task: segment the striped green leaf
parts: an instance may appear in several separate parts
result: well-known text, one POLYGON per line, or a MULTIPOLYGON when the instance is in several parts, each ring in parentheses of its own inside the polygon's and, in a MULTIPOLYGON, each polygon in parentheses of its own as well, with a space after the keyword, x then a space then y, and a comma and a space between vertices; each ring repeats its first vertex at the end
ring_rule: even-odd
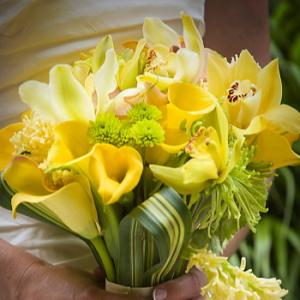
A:
POLYGON ((182 267, 181 256, 189 241, 191 232, 191 217, 190 212, 178 193, 170 188, 163 188, 161 191, 155 194, 137 207, 121 221, 119 234, 120 246, 117 275, 118 283, 130 286, 154 286, 160 283, 173 278, 177 271, 178 266, 182 267))

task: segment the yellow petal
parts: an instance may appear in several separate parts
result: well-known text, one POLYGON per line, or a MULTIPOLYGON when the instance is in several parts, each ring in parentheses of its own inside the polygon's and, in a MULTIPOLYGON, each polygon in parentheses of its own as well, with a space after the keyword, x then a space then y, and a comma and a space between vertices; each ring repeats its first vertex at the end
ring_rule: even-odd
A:
POLYGON ((278 127, 283 131, 296 134, 300 133, 300 113, 295 109, 287 105, 283 104, 283 105, 278 106, 268 111, 264 114, 264 118, 272 123, 278 127))
POLYGON ((248 50, 243 50, 240 54, 238 59, 237 60, 233 65, 232 69, 232 73, 231 82, 238 80, 242 81, 243 80, 248 80, 254 84, 257 82, 257 78, 260 70, 260 68, 248 50))
POLYGON ((97 108, 96 115, 104 111, 110 100, 109 95, 112 92, 117 88, 117 74, 119 70, 119 65, 116 54, 113 48, 106 51, 105 60, 99 70, 95 73, 95 77, 94 81, 97 98, 97 108))
POLYGON ((189 137, 183 131, 176 129, 168 128, 164 128, 165 134, 165 139, 163 143, 159 145, 158 146, 168 153, 173 154, 177 153, 185 147, 189 139, 189 137))
POLYGON ((15 217, 17 207, 23 203, 29 203, 33 205, 41 205, 45 207, 57 216, 63 224, 77 234, 88 239, 93 239, 99 235, 99 230, 97 224, 97 216, 93 201, 91 192, 88 192, 79 182, 72 182, 53 193, 41 196, 23 193, 17 193, 12 199, 12 212, 15 217))
POLYGON ((53 101, 53 95, 51 94, 51 90, 48 84, 43 83, 38 81, 31 80, 24 83, 19 87, 19 94, 23 102, 27 104, 31 109, 33 111, 46 118, 54 121, 58 121, 63 120, 68 118, 68 114, 66 114, 64 110, 56 105, 56 101, 53 101))
POLYGON ((132 191, 139 181, 143 168, 142 160, 139 153, 134 148, 126 146, 119 148, 109 144, 100 144, 95 146, 94 150, 93 159, 90 165, 90 175, 98 190, 105 204, 110 204, 116 202, 124 194, 132 191))
POLYGON ((181 48, 176 54, 176 73, 174 79, 177 83, 177 81, 188 82, 194 83, 198 81, 200 76, 201 64, 200 58, 198 54, 188 49, 184 48, 181 48))
POLYGON ((254 158, 254 162, 268 162, 272 164, 272 168, 275 169, 285 166, 295 165, 300 163, 300 156, 293 151, 289 142, 285 137, 281 135, 268 130, 265 130, 258 135, 255 141, 257 148, 256 154, 254 158))
POLYGON ((132 58, 128 61, 125 64, 121 69, 119 73, 119 86, 121 90, 131 88, 136 86, 137 81, 136 79, 139 74, 139 60, 146 43, 145 40, 140 40, 135 50, 135 52, 132 58))
POLYGON ((114 48, 113 41, 111 35, 105 35, 100 41, 96 47, 93 55, 92 68, 94 73, 96 73, 100 67, 101 67, 104 62, 107 50, 112 49, 114 48))
POLYGON ((168 92, 168 97, 170 102, 179 109, 190 114, 195 115, 202 115, 208 113, 213 110, 216 104, 216 100, 210 93, 206 91, 202 88, 196 85, 189 83, 174 83, 169 87, 168 92))
POLYGON ((205 126, 215 128, 219 138, 220 148, 218 151, 220 154, 218 158, 220 160, 215 162, 218 167, 219 167, 219 171, 221 171, 225 169, 227 164, 228 156, 228 121, 224 112, 222 108, 221 108, 219 104, 217 104, 215 108, 211 113, 207 114, 203 120, 205 126))
POLYGON ((144 74, 140 75, 137 77, 137 81, 138 83, 142 83, 146 82, 150 83, 154 85, 162 91, 166 91, 170 85, 174 83, 174 79, 168 77, 162 76, 157 75, 149 72, 144 72, 144 74))
POLYGON ((244 136, 241 134, 242 133, 234 128, 233 129, 233 130, 237 139, 236 140, 232 148, 226 167, 220 175, 216 182, 220 183, 223 182, 227 177, 228 175, 236 166, 241 156, 241 151, 243 144, 245 140, 244 136))
POLYGON ((262 98, 259 113, 264 113, 268 110, 272 108, 276 107, 280 104, 282 96, 282 87, 280 75, 279 70, 278 60, 276 59, 272 61, 260 71, 258 78, 257 86, 262 92, 262 98))
POLYGON ((16 123, 12 124, 7 126, 7 127, 0 129, 0 146, 1 144, 0 153, 0 171, 2 171, 7 165, 12 158, 13 156, 14 151, 14 147, 11 143, 10 140, 15 133, 23 128, 23 124, 21 123, 16 123))
POLYGON ((145 18, 143 26, 143 35, 147 42, 152 45, 155 44, 161 44, 170 47, 174 45, 177 45, 178 43, 179 38, 177 33, 170 27, 164 23, 159 19, 155 18, 145 18))
POLYGON ((202 38, 191 16, 188 15, 182 12, 181 16, 183 25, 183 33, 185 45, 187 48, 195 52, 200 56, 203 56, 204 48, 202 38))
POLYGON ((229 82, 230 78, 229 77, 229 69, 228 64, 226 58, 225 58, 218 53, 210 50, 208 53, 207 72, 208 86, 208 90, 214 95, 218 98, 224 96, 231 82, 229 82))
POLYGON ((46 189, 44 179, 44 173, 40 170, 35 162, 24 156, 16 156, 11 162, 3 172, 3 178, 13 190, 36 195, 44 195, 49 193, 49 190, 46 189))
POLYGON ((63 165, 67 167, 79 168, 91 181, 97 189, 105 204, 110 204, 116 202, 124 194, 131 191, 138 184, 143 168, 142 160, 139 153, 132 147, 125 146, 118 148, 110 144, 96 144, 90 152, 84 156, 78 158, 63 165))
POLYGON ((189 160, 186 164, 181 167, 177 168, 173 168, 164 166, 156 165, 150 165, 150 168, 154 176, 167 185, 172 187, 178 192, 182 194, 191 194, 199 192, 203 190, 208 185, 210 180, 218 178, 218 171, 216 166, 213 160, 208 156, 203 156, 198 159, 193 159, 189 160))
POLYGON ((77 79, 73 75, 71 66, 67 65, 56 65, 50 70, 49 77, 49 84, 52 94, 51 100, 55 103, 55 107, 59 114, 62 110, 66 117, 64 120, 84 120, 82 121, 93 120, 95 117, 94 110, 92 101, 87 92, 77 79))
POLYGON ((242 134, 247 135, 252 135, 257 134, 266 129, 267 125, 267 122, 265 118, 261 115, 254 117, 251 122, 249 126, 245 129, 241 129, 242 134))
POLYGON ((146 148, 146 153, 145 158, 147 163, 150 164, 165 164, 168 160, 170 158, 171 154, 164 150, 163 149, 160 145, 155 145, 154 147, 150 147, 146 148))
POLYGON ((76 79, 80 82, 82 86, 85 86, 85 82, 88 77, 90 70, 90 64, 85 61, 75 61, 72 68, 72 71, 76 79))
POLYGON ((90 145, 88 141, 88 125, 86 122, 78 121, 67 121, 58 124, 55 128, 55 141, 49 151, 47 160, 50 166, 52 167, 61 165, 84 155, 87 154, 90 149, 90 145))

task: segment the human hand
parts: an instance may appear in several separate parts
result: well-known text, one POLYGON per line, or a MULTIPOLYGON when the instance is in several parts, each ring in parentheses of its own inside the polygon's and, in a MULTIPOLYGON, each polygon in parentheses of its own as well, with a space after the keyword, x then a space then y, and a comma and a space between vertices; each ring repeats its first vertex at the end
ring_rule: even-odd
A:
MULTIPOLYGON (((50 265, 27 253, 21 249, 10 245, 0 239, 0 263, 1 267, 0 278, 0 300, 66 300, 70 299, 75 300, 127 300, 146 300, 141 297, 137 297, 111 294, 107 292, 103 289, 105 275, 99 269, 94 275, 67 267, 59 267, 50 265)), ((184 275, 177 279, 159 285, 154 291, 153 298, 157 300, 179 300, 202 299, 198 297, 200 289, 206 282, 205 277, 200 271, 193 269, 189 273, 184 275)))
POLYGON ((32 265, 26 272, 18 287, 18 290, 16 300, 22 299, 23 300, 72 300, 124 300, 128 299, 135 300, 145 300, 139 297, 136 297, 112 294, 107 292, 101 288, 101 282, 98 281, 96 276, 93 276, 92 274, 67 267, 56 266, 52 266, 41 261, 32 265))
MULTIPOLYGON (((104 281, 104 277, 97 271, 97 276, 67 267, 55 267, 40 261, 39 263, 32 265, 25 276, 20 285, 17 299, 28 300, 36 299, 43 300, 65 300, 69 299, 84 300, 123 300, 127 299, 136 300, 146 300, 141 297, 128 296, 112 294, 107 292, 102 289, 104 281)), ((205 275, 195 268, 188 273, 176 279, 160 285, 156 288, 153 294, 153 299, 158 300, 187 300, 191 299, 198 300, 202 299, 199 295, 200 288, 206 283, 205 275)))
MULTIPOLYGON (((104 300, 108 299, 113 300, 146 300, 141 297, 118 295, 109 293, 103 290, 104 282, 104 277, 99 270, 95 276, 85 272, 66 267, 55 267, 39 261, 39 263, 31 266, 20 285, 20 292, 17 299, 28 300, 36 299, 43 300, 65 300, 69 299, 84 300, 104 300)), ((206 278, 200 271, 195 268, 188 273, 174 280, 161 284, 154 290, 153 299, 158 300, 190 300, 188 299, 198 300, 202 299, 199 295, 200 287, 206 284, 206 278)))
POLYGON ((190 271, 190 272, 178 278, 164 283, 155 288, 153 295, 153 300, 203 300, 204 298, 200 295, 200 291, 201 287, 205 286, 207 282, 206 276, 201 271, 194 267, 190 271))

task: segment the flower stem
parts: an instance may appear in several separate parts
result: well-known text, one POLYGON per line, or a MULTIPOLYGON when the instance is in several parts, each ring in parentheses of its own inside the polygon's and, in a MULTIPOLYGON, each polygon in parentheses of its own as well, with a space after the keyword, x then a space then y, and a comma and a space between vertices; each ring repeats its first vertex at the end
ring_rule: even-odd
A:
POLYGON ((105 245, 104 242, 101 237, 98 237, 90 241, 94 247, 100 259, 106 275, 106 278, 111 282, 115 282, 115 272, 114 265, 111 258, 108 253, 105 245))

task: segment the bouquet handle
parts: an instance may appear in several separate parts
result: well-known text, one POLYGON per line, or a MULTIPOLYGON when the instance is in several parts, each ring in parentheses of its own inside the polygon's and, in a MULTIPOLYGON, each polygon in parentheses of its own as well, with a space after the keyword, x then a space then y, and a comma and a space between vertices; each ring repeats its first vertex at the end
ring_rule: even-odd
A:
POLYGON ((135 288, 122 285, 111 282, 106 279, 105 284, 105 290, 108 292, 114 293, 116 294, 125 295, 140 296, 145 297, 145 298, 150 300, 154 298, 152 296, 154 288, 155 287, 139 287, 135 288))

